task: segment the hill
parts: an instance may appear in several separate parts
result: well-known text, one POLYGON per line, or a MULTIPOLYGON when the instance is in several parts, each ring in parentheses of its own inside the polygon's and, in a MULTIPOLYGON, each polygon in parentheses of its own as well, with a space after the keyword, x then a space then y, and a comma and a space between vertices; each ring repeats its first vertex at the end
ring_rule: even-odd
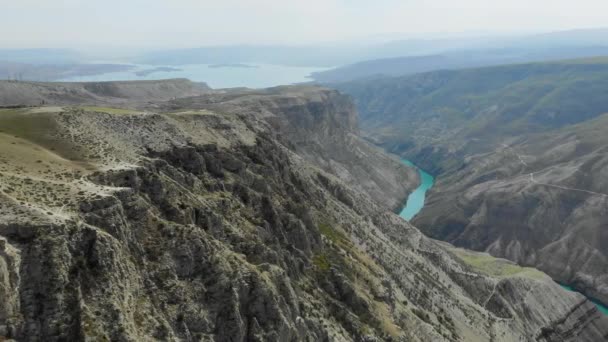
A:
POLYGON ((593 46, 576 46, 572 47, 554 46, 549 46, 541 48, 532 46, 518 47, 491 47, 442 52, 440 54, 398 57, 368 60, 328 70, 313 73, 312 77, 315 81, 323 83, 335 83, 353 81, 361 79, 376 79, 384 77, 396 77, 441 70, 454 70, 522 63, 556 61, 567 59, 602 56, 608 55, 608 46, 593 46))
MULTIPOLYGON (((222 341, 409 340, 416 341, 599 340, 608 333, 608 319, 580 295, 565 291, 544 274, 483 255, 450 248, 429 239, 362 191, 346 184, 343 172, 325 171, 312 151, 327 134, 346 138, 357 132, 348 99, 332 90, 308 87, 288 87, 259 91, 242 91, 147 103, 129 108, 51 107, 5 109, 0 113, 2 146, 0 153, 0 302, 0 335, 7 339, 70 340, 201 340, 222 341), (306 141, 304 132, 316 132, 306 141)), ((396 168, 393 172, 407 178, 408 170, 396 168)), ((372 148, 361 156, 380 153, 372 148)), ((332 158, 332 151, 316 151, 332 158)))
POLYGON ((606 140, 603 133, 608 129, 605 115, 608 111, 608 60, 604 58, 515 65, 455 71, 444 71, 370 82, 355 82, 338 86, 354 97, 359 107, 364 134, 377 143, 412 160, 438 176, 438 181, 429 196, 425 208, 412 222, 430 236, 452 242, 460 246, 489 252, 496 256, 505 257, 522 264, 536 266, 561 282, 571 284, 591 296, 608 303, 608 281, 604 271, 608 266, 608 255, 604 216, 601 212, 606 205, 606 140))

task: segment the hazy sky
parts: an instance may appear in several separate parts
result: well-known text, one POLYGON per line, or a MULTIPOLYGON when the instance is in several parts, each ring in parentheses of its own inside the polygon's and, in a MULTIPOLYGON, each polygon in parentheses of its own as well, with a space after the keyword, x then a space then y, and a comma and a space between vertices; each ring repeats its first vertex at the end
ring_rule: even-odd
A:
POLYGON ((1 17, 0 24, 0 47, 45 47, 89 45, 146 46, 195 46, 211 44, 256 43, 288 43, 292 44, 357 39, 388 33, 402 33, 406 34, 511 31, 541 31, 608 26, 608 0, 300 0, 53 0, 0 0, 1 17))

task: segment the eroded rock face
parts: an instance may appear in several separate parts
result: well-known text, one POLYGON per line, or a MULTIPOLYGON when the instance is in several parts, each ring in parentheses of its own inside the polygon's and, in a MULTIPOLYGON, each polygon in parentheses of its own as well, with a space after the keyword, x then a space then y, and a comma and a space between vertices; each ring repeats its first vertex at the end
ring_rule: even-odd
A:
POLYGON ((607 171, 608 161, 605 154, 605 139, 593 141, 598 136, 591 130, 600 130, 606 127, 606 118, 602 116, 601 120, 563 130, 559 134, 531 136, 525 141, 498 148, 495 152, 481 156, 468 158, 462 169, 441 176, 438 185, 430 195, 428 205, 413 222, 431 236, 468 248, 487 251, 496 256, 508 258, 521 264, 534 266, 546 272, 561 283, 570 284, 592 297, 608 302, 608 276, 605 271, 608 266, 608 237, 604 228, 607 224, 608 187, 603 176, 607 171))
POLYGON ((20 282, 19 274, 20 264, 20 258, 18 250, 8 243, 3 237, 0 241, 0 300, 3 304, 0 308, 0 320, 3 324, 0 325, 0 336, 8 336, 15 333, 11 330, 20 311, 20 303, 18 293, 20 282))
POLYGON ((29 341, 97 340, 244 341, 509 341, 559 338, 566 341, 599 340, 608 333, 607 319, 580 295, 564 291, 548 277, 484 255, 469 254, 438 244, 361 192, 295 153, 286 137, 281 137, 257 116, 223 112, 185 110, 169 114, 109 114, 72 110, 43 116, 54 122, 55 130, 39 141, 26 136, 13 141, 25 152, 0 171, 2 183, 0 221, 0 301, 13 304, 0 309, 0 332, 4 338, 29 341), (490 275, 480 264, 498 263, 509 271, 490 275), (59 157, 68 152, 75 154, 74 161, 59 157))
POLYGON ((309 87, 278 87, 272 89, 240 93, 214 94, 198 98, 179 99, 170 102, 166 107, 209 109, 237 113, 244 116, 255 116, 267 124, 269 130, 276 133, 292 149, 309 162, 336 176, 350 186, 367 193, 376 201, 391 210, 400 209, 408 195, 420 182, 416 171, 401 164, 399 160, 384 153, 380 149, 365 141, 359 135, 357 112, 350 98, 332 90, 309 87))
POLYGON ((337 86, 354 97, 360 110, 363 132, 387 149, 405 156, 436 177, 434 188, 429 192, 425 206, 413 223, 430 236, 464 247, 483 251, 543 270, 559 281, 570 285, 590 296, 608 303, 608 237, 606 233, 608 196, 608 166, 606 130, 608 126, 608 102, 603 94, 608 78, 606 63, 594 61, 564 61, 555 63, 540 63, 426 73, 407 77, 355 82, 337 86))

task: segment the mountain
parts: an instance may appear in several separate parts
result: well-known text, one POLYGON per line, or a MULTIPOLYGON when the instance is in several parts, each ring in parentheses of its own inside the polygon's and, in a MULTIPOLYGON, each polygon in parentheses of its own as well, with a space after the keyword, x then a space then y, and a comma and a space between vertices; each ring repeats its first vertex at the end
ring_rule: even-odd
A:
POLYGON ((367 193, 377 202, 389 209, 393 210, 401 207, 409 192, 414 189, 419 181, 417 173, 412 169, 404 166, 396 159, 385 154, 378 148, 364 141, 359 135, 359 128, 356 110, 349 98, 331 93, 318 92, 315 87, 279 87, 260 91, 249 90, 241 91, 215 92, 203 98, 194 99, 188 98, 173 101, 171 105, 180 108, 212 108, 218 111, 227 111, 245 116, 255 113, 267 120, 273 130, 289 137, 289 146, 302 156, 322 169, 335 175, 350 186, 367 193), (296 110, 290 111, 279 117, 268 118, 268 109, 277 106, 276 102, 285 105, 295 106, 296 110), (276 96, 273 92, 280 92, 281 96, 276 96), (289 93, 291 97, 282 96, 289 93))
POLYGON ((426 206, 412 222, 429 236, 510 259, 520 264, 537 267, 563 283, 571 285, 592 297, 608 302, 608 250, 604 209, 608 203, 608 189, 604 177, 608 163, 606 156, 608 142, 603 134, 608 128, 608 60, 603 58, 537 63, 455 71, 445 71, 367 82, 362 81, 339 85, 340 89, 354 97, 360 110, 363 131, 370 140, 408 158, 438 176, 438 181, 428 197, 426 206))
POLYGON ((361 79, 379 78, 387 76, 394 77, 447 69, 461 69, 522 63, 554 61, 566 59, 585 58, 608 55, 608 29, 603 28, 551 32, 538 34, 519 35, 468 37, 457 38, 396 40, 368 47, 368 53, 358 56, 357 62, 314 73, 312 77, 318 82, 327 83, 346 82, 361 79))
POLYGON ((104 105, 131 104, 162 100, 168 100, 178 97, 196 96, 210 91, 209 87, 204 84, 192 82, 186 79, 169 79, 157 81, 128 81, 80 83, 76 82, 55 83, 8 81, 0 81, 0 106, 37 106, 43 104, 63 105, 84 104, 104 105))
POLYGON ((349 72, 371 76, 381 73, 391 75, 408 73, 410 69, 406 65, 410 59, 428 56, 431 60, 425 63, 426 70, 417 69, 416 72, 427 71, 452 67, 467 67, 538 60, 595 56, 608 54, 608 28, 549 32, 540 34, 512 35, 491 34, 457 37, 423 37, 403 39, 377 39, 309 45, 234 45, 158 50, 139 53, 132 59, 133 63, 166 65, 248 63, 275 64, 294 66, 337 67, 339 68, 314 75, 318 81, 329 82, 346 80, 349 72), (447 64, 439 64, 431 58, 439 56, 447 59, 447 64), (342 69, 342 66, 363 62, 342 69), (404 65, 398 69, 394 68, 396 64, 404 65))
POLYGON ((549 46, 542 48, 537 46, 489 48, 452 51, 432 55, 410 56, 369 60, 332 69, 313 73, 312 76, 315 81, 325 83, 346 82, 361 79, 375 79, 388 76, 395 77, 440 70, 473 68, 521 63, 556 61, 567 59, 602 56, 608 55, 608 43, 604 46, 572 46, 568 47, 556 46, 549 46))
MULTIPOLYGON (((483 254, 462 250, 427 238, 362 189, 350 186, 340 164, 350 169, 359 160, 337 161, 336 147, 324 143, 330 139, 355 139, 358 130, 352 104, 336 91, 312 87, 283 87, 259 91, 224 91, 166 100, 126 103, 113 108, 92 107, 84 100, 76 101, 90 106, 61 107, 65 100, 59 97, 54 106, 0 109, 0 302, 0 335, 11 340, 65 340, 360 341, 368 340, 465 341, 598 341, 608 334, 608 319, 581 295, 564 290, 543 273, 483 254)), ((358 150, 366 143, 358 139, 350 153, 363 161, 384 160, 378 167, 397 179, 409 179, 412 173, 374 147, 358 150)), ((63 88, 62 84, 31 84, 31 89, 63 88)), ((87 90, 107 85, 85 84, 87 90)))
POLYGON ((565 48, 604 47, 608 46, 608 28, 591 28, 589 29, 582 29, 536 33, 518 34, 482 33, 451 36, 432 36, 403 39, 393 39, 379 44, 367 53, 368 59, 374 59, 395 57, 432 55, 462 51, 485 50, 490 51, 504 49, 508 50, 545 49, 565 48))

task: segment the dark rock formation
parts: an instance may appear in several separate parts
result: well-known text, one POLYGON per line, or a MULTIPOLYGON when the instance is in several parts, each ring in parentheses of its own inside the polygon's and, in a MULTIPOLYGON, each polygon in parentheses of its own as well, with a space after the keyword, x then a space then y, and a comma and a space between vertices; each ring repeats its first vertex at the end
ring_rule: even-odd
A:
MULTIPOLYGON (((28 125, 0 134, 0 146, 11 146, 0 151, 0 304, 0 336, 5 339, 32 341, 98 340, 243 341, 426 341, 599 340, 608 333, 607 319, 580 295, 564 291, 544 274, 496 259, 438 244, 355 188, 293 152, 288 135, 273 130, 260 114, 184 107, 165 114, 84 112, 75 108, 61 112, 19 111, 10 115, 54 123, 42 134, 32 134, 28 125)), ((265 95, 281 102, 280 95, 257 94, 258 102, 265 103, 265 95)), ((310 95, 329 96, 325 90, 310 90, 310 95)))
POLYGON ((363 130, 372 140, 392 151, 406 156, 424 169, 438 176, 436 184, 427 198, 427 204, 413 222, 428 235, 464 247, 483 251, 543 270, 559 281, 573 286, 588 295, 608 303, 608 239, 605 209, 608 204, 606 138, 608 103, 605 91, 608 80, 608 65, 603 58, 505 66, 457 71, 442 71, 401 78, 347 84, 339 87, 352 95, 359 105, 363 130))

